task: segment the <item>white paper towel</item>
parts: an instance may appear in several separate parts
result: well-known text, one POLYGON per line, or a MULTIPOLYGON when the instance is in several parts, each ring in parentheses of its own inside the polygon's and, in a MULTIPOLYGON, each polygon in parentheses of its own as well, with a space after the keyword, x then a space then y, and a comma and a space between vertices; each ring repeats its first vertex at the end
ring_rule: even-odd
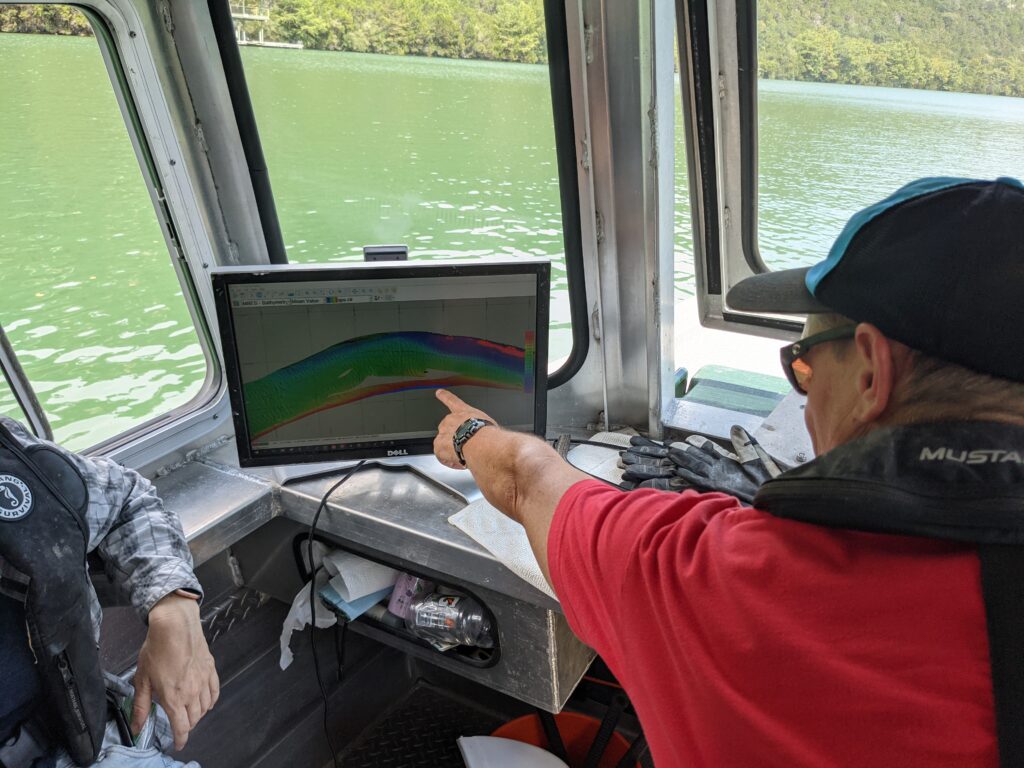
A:
POLYGON ((331 575, 330 584, 346 602, 354 602, 360 598, 394 585, 400 574, 396 570, 345 551, 335 550, 327 555, 323 561, 324 568, 331 575))
MULTIPOLYGON (((557 599, 543 575, 534 555, 524 528, 503 514, 484 499, 478 499, 449 518, 449 523, 457 527, 482 546, 511 571, 539 590, 557 599)), ((617 466, 619 451, 598 446, 579 445, 570 451, 568 457, 571 464, 587 472, 617 483, 621 479, 622 469, 617 466)), ((621 445, 625 448, 629 446, 630 433, 603 432, 593 436, 591 440, 621 445)))
MULTIPOLYGON (((618 464, 620 451, 599 446, 587 445, 577 445, 571 449, 568 455, 568 459, 571 464, 581 470, 614 483, 620 483, 623 470, 618 464)), ((633 430, 617 432, 601 432, 588 439, 592 441, 616 445, 621 445, 623 450, 629 447, 629 437, 637 432, 633 430)))
POLYGON ((539 590, 554 598, 555 594, 544 577, 534 555, 524 528, 500 512, 483 498, 468 505, 462 510, 449 518, 449 523, 457 527, 481 545, 510 570, 539 590))

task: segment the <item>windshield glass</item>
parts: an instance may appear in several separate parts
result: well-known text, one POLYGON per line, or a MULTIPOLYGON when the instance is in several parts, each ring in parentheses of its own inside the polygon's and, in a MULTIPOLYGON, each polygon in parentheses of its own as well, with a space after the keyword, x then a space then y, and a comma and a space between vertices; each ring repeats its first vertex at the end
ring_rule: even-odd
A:
POLYGON ((413 259, 445 259, 484 256, 544 256, 553 260, 550 356, 552 370, 569 355, 572 345, 549 77, 542 0, 440 0, 428 3, 399 3, 381 0, 247 3, 245 11, 255 19, 241 20, 242 6, 233 7, 243 61, 289 260, 304 263, 362 259, 362 247, 371 244, 406 244, 413 259))
POLYGON ((760 254, 770 268, 808 265, 822 258, 851 214, 921 176, 1022 177, 1024 168, 1024 7, 1009 0, 964 0, 957 2, 885 2, 881 0, 759 0, 757 7, 758 63, 758 239, 760 254))

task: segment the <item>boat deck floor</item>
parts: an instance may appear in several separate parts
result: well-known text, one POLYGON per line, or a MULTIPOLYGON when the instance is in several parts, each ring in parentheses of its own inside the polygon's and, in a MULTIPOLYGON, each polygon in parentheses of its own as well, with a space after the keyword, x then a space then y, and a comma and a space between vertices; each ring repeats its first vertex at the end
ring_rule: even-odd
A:
MULTIPOLYGON (((421 680, 400 700, 387 710, 340 754, 340 763, 345 768, 419 768, 462 768, 464 764, 457 743, 459 736, 487 735, 508 719, 508 715, 484 707, 477 703, 421 680)), ((334 768, 332 762, 322 768, 334 768)))

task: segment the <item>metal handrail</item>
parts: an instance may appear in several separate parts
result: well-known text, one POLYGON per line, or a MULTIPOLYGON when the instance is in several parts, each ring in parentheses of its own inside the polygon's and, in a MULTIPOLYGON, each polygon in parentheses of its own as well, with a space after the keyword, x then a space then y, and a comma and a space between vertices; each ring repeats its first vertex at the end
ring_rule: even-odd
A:
POLYGON ((52 428, 38 399, 16 355, 1 324, 0 326, 0 368, 33 433, 38 437, 53 441, 52 428))
POLYGON ((269 15, 269 11, 270 3, 263 0, 249 0, 246 2, 230 2, 229 7, 232 14, 242 14, 269 15))

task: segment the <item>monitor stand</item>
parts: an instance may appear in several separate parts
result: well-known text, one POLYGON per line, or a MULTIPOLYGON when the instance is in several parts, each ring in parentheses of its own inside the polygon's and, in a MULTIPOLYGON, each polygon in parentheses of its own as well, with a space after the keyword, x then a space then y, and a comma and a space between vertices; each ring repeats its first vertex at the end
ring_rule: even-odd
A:
MULTIPOLYGON (((365 466, 375 466, 387 471, 403 470, 411 472, 446 492, 453 494, 468 504, 482 497, 481 493, 469 471, 451 469, 443 465, 431 454, 424 455, 368 459, 365 466)), ((357 460, 309 464, 281 465, 273 467, 272 472, 274 479, 278 484, 283 485, 293 482, 331 475, 339 475, 347 469, 357 465, 357 460)))

